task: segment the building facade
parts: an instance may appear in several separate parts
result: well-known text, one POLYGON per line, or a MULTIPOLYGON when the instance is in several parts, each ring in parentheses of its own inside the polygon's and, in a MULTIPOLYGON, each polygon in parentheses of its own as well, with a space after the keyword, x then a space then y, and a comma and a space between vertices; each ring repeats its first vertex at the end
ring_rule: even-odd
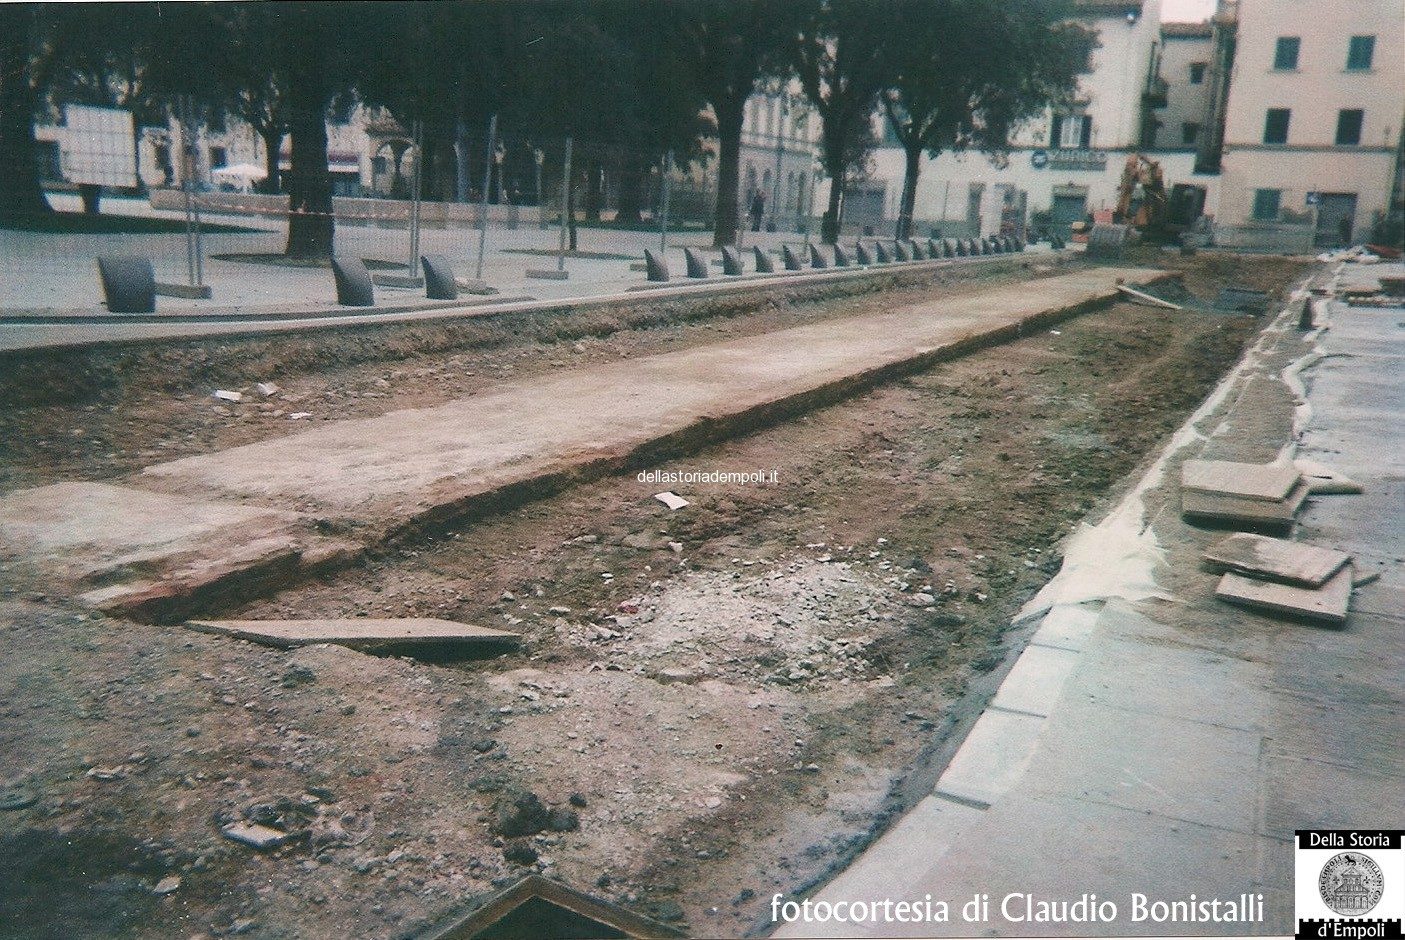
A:
MULTIPOLYGON (((1080 19, 1096 32, 1098 44, 1070 106, 1052 109, 1014 134, 1010 151, 999 161, 980 153, 946 154, 922 162, 915 213, 918 225, 952 234, 988 234, 1009 223, 1012 206, 1026 205, 1035 224, 1060 227, 1115 206, 1127 156, 1139 152, 1161 165, 1174 222, 1190 223, 1202 213, 1212 218, 1216 242, 1229 247, 1293 250, 1361 241, 1389 209, 1405 142, 1405 6, 1397 0, 1364 0, 1346 6, 1321 0, 1222 0, 1215 16, 1203 23, 1161 23, 1159 0, 1079 0, 1080 19)), ((896 224, 903 183, 903 153, 889 134, 874 155, 871 173, 846 198, 847 230, 883 230, 896 224)), ((886 130, 876 118, 875 135, 886 130)))
MULTIPOLYGON (((1044 224, 1062 226, 1114 205, 1127 155, 1142 150, 1151 108, 1159 98, 1157 65, 1161 52, 1160 0, 1078 0, 1079 19, 1097 35, 1097 46, 1069 104, 1049 111, 1015 131, 1008 154, 998 161, 980 152, 944 153, 935 158, 923 158, 913 213, 918 227, 953 235, 992 234, 1024 210, 1044 224)), ((846 211, 855 210, 845 229, 891 228, 897 218, 903 185, 904 155, 881 122, 874 127, 883 143, 875 152, 869 177, 846 202, 846 211)), ((1191 175, 1194 151, 1176 147, 1162 163, 1168 178, 1191 175)))
POLYGON ((1405 7, 1397 0, 1358 0, 1349 5, 1317 0, 1246 0, 1238 4, 1220 168, 1220 195, 1216 220, 1228 240, 1250 241, 1280 225, 1309 226, 1317 246, 1363 241, 1387 210, 1401 143, 1402 121, 1405 117, 1405 7))

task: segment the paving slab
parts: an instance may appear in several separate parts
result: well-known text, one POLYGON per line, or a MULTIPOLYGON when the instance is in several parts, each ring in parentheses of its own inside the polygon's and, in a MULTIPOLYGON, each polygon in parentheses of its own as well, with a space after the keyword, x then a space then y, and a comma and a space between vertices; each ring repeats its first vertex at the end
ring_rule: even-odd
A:
POLYGON ((1272 672, 1259 661, 1253 645, 1221 646, 1200 630, 1188 630, 1154 620, 1125 603, 1110 602, 1100 618, 1097 642, 1086 652, 1068 686, 1068 695, 1074 700, 1130 712, 1139 712, 1171 719, 1262 733, 1273 705, 1269 692, 1272 672))
POLYGON ((1182 488, 1218 495, 1237 496, 1252 499, 1279 501, 1285 499, 1297 483, 1300 475, 1297 469, 1290 464, 1271 464, 1263 465, 1225 461, 1187 460, 1182 466, 1182 488))
MULTIPOLYGON (((865 852, 866 865, 849 868, 826 887, 822 897, 837 900, 881 902, 885 899, 921 899, 928 890, 933 876, 947 852, 958 845, 983 820, 985 811, 936 796, 927 796, 865 852)), ((774 933, 774 937, 843 938, 854 936, 852 924, 836 921, 826 923, 786 924, 774 933)))
POLYGON ((1216 590, 1216 596, 1226 601, 1248 607, 1333 624, 1341 624, 1346 620, 1353 584, 1352 567, 1347 565, 1320 587, 1312 588, 1271 582, 1242 576, 1232 572, 1224 574, 1216 590))
POLYGON ((938 781, 935 789, 937 794, 973 804, 988 806, 992 804, 1018 783, 1032 760, 1046 719, 1033 715, 988 708, 980 717, 938 781))
POLYGON ((1183 490, 1181 496, 1182 514, 1188 520, 1230 524, 1255 525, 1285 528, 1291 526, 1297 513, 1307 498, 1309 490, 1307 483, 1299 482, 1283 500, 1271 500, 1240 496, 1214 494, 1196 490, 1183 490))
POLYGON ((998 708, 1041 716, 1049 715, 1060 697, 1065 683, 1079 661, 1079 653, 1068 649, 1029 644, 1000 686, 991 704, 998 708))
POLYGON ((1351 561, 1348 553, 1300 542, 1242 533, 1238 533, 1216 543, 1206 550, 1202 557, 1218 570, 1230 570, 1250 575, 1307 587, 1320 587, 1351 561))
POLYGON ((191 620, 185 626, 196 631, 217 634, 284 648, 323 643, 355 648, 390 645, 450 643, 468 645, 515 643, 521 638, 517 633, 431 618, 350 618, 344 619, 278 620, 191 620))
POLYGON ((1081 649, 1094 629, 1103 605, 1099 603, 1082 604, 1057 604, 1047 612, 1030 640, 1031 645, 1043 645, 1076 651, 1081 649))
POLYGON ((1041 792, 1056 793, 1214 827, 1252 833, 1256 823, 1258 762, 1263 736, 1260 732, 1086 702, 1066 701, 1052 718, 1027 769, 1030 787, 1041 792))

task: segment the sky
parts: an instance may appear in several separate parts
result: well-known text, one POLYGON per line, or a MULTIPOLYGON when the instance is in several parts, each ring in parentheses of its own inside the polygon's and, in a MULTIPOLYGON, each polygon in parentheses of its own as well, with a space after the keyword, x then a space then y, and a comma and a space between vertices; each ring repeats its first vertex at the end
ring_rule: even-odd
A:
POLYGON ((1162 0, 1162 21, 1200 21, 1208 18, 1213 14, 1215 7, 1215 0, 1162 0))

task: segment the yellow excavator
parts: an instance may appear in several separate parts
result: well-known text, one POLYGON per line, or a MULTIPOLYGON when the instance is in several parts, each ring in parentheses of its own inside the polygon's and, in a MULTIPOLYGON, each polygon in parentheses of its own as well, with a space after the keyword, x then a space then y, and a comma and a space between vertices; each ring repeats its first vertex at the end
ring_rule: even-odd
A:
POLYGON ((1154 236, 1165 228, 1168 200, 1161 165, 1139 153, 1133 153, 1128 156, 1122 175, 1118 192, 1118 200, 1113 215, 1113 223, 1131 224, 1145 236, 1154 236), (1140 186, 1140 199, 1134 211, 1132 206, 1140 186))

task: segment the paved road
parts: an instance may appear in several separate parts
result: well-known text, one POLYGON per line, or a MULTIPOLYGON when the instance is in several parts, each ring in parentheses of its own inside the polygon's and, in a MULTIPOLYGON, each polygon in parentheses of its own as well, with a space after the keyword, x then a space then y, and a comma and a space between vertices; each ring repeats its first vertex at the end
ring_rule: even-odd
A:
POLYGON ((0 499, 0 550, 34 568, 35 578, 66 581, 68 590, 94 589, 87 600, 99 604, 178 592, 254 569, 281 571, 346 547, 320 533, 337 521, 371 544, 390 529, 577 479, 612 472, 659 447, 686 449, 761 421, 839 397, 870 381, 929 364, 969 343, 1014 334, 1074 305, 1115 296, 1116 280, 1147 278, 1146 269, 1097 268, 869 315, 843 318, 670 353, 502 383, 486 392, 436 407, 397 411, 375 418, 336 422, 282 438, 153 466, 117 484, 64 484, 11 493, 0 499))
MULTIPOLYGON (((1041 598, 1053 607, 930 795, 812 899, 823 902, 952 900, 949 923, 789 923, 776 937, 979 935, 1292 934, 1295 829, 1403 827, 1405 697, 1398 679, 1405 671, 1405 393, 1405 335, 1399 312, 1331 305, 1330 328, 1317 339, 1321 356, 1302 361, 1306 400, 1297 402, 1281 371, 1309 351, 1291 311, 1268 331, 1262 347, 1187 426, 1133 494, 1104 522, 1070 547, 1063 574, 1041 598), (1299 454, 1333 465, 1366 485, 1365 495, 1314 497, 1300 518, 1295 539, 1350 550, 1361 573, 1380 573, 1380 580, 1356 590, 1346 627, 1329 630, 1227 607, 1212 597, 1216 577, 1199 569, 1198 554, 1222 533, 1193 529, 1179 520, 1176 467, 1187 456, 1268 461, 1290 446, 1296 432, 1299 454), (1235 921, 1135 921, 1136 892, 1158 901, 1252 898, 1235 921), (1002 912, 1005 897, 1029 895, 1041 900, 1077 901, 1086 893, 1117 905, 1111 922, 1033 922, 1021 896, 1002 912), (988 894, 991 908, 973 923, 961 919, 961 904, 988 894)), ((1385 272, 1348 266, 1345 279, 1366 279, 1385 272)))
MULTIPOLYGON (((71 235, 0 230, 0 311, 53 309, 103 311, 94 258, 103 254, 138 254, 152 258, 159 280, 187 283, 187 253, 184 233, 140 235, 71 235)), ((579 228, 579 247, 584 251, 622 256, 613 258, 567 258, 568 281, 526 278, 527 269, 556 268, 556 257, 522 253, 557 250, 559 230, 525 226, 514 229, 490 227, 485 248, 484 281, 503 292, 552 299, 612 293, 643 281, 644 274, 630 270, 631 260, 642 260, 644 248, 659 249, 657 232, 579 228)), ((204 280, 214 291, 209 301, 158 299, 159 307, 187 309, 234 308, 327 304, 335 294, 329 269, 301 269, 220 259, 220 255, 283 252, 286 225, 280 220, 240 215, 208 215, 206 221, 255 229, 245 234, 206 234, 204 280)), ((336 252, 403 264, 409 257, 408 231, 403 227, 342 223, 336 229, 336 252)), ((421 231, 421 252, 447 255, 461 277, 475 276, 479 241, 477 228, 450 230, 426 228, 421 231)), ((692 231, 669 234, 669 265, 680 274, 684 271, 683 246, 710 247, 711 233, 692 231)), ((177 213, 153 211, 141 200, 104 199, 104 213, 181 219, 177 213)), ((798 245, 805 239, 795 233, 744 233, 744 244, 778 250, 783 240, 798 245)), ((423 294, 419 291, 385 289, 379 291, 384 303, 423 294)), ((71 212, 77 209, 56 195, 50 199, 71 212)))

